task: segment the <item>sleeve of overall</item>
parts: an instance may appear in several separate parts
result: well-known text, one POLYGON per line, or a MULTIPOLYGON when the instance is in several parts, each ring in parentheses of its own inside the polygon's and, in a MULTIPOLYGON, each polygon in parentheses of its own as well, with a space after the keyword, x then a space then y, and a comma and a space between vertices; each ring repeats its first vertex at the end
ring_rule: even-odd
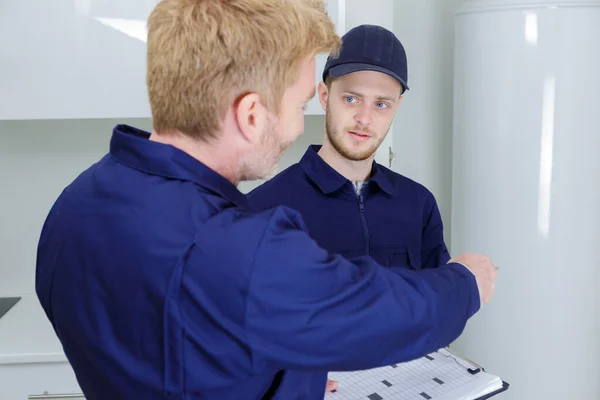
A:
POLYGON ((351 261, 330 253, 319 247, 302 229, 303 223, 299 214, 279 206, 273 213, 256 254, 247 298, 246 329, 255 367, 259 371, 267 368, 288 369, 357 370, 411 360, 448 345, 461 334, 467 321, 480 307, 478 289, 473 274, 460 264, 450 264, 434 269, 420 271, 406 270, 393 272, 378 265, 369 256, 351 261))
POLYGON ((444 226, 438 206, 433 194, 428 193, 428 197, 424 207, 422 240, 421 253, 422 269, 436 268, 447 263, 451 258, 444 240, 444 226))

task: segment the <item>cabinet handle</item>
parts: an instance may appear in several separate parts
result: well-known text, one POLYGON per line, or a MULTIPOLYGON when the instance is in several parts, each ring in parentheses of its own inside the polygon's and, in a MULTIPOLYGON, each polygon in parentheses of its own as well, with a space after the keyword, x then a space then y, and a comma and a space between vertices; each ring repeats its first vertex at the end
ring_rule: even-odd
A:
POLYGON ((388 150, 388 168, 392 169, 392 166, 396 156, 391 146, 390 146, 388 150))
POLYGON ((83 399, 84 397, 83 393, 79 394, 55 394, 55 395, 44 393, 45 394, 37 395, 30 395, 28 396, 28 400, 48 400, 69 399, 83 399))

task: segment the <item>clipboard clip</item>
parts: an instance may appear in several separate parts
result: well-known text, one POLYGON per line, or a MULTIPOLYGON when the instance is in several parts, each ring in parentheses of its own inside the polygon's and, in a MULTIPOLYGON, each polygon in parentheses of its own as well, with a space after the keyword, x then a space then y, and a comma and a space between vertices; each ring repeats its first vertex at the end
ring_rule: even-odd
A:
POLYGON ((464 360, 468 362, 478 368, 470 369, 472 368, 467 368, 468 372, 472 373, 470 374, 475 374, 481 371, 484 371, 485 373, 485 369, 483 367, 469 359, 454 353, 455 354, 464 360))
POLYGON ((457 358, 452 357, 456 363, 462 366, 467 369, 467 370, 470 374, 475 375, 481 371, 485 372, 485 370, 483 367, 467 358, 464 357, 455 352, 456 351, 450 350, 450 346, 446 346, 446 350, 453 355, 454 355, 467 362, 473 366, 475 366, 475 368, 471 368, 467 367, 466 366, 459 363, 456 359, 457 358))
POLYGON ((470 374, 474 375, 478 373, 482 370, 481 368, 471 369, 472 368, 467 368, 467 370, 470 374))

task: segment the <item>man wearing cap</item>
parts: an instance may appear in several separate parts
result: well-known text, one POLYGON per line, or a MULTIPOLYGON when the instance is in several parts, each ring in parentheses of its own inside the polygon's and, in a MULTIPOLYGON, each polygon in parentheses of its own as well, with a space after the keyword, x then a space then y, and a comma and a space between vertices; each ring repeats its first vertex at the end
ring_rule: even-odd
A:
MULTIPOLYGON (((323 82, 319 83, 318 94, 326 115, 326 126, 323 146, 310 145, 300 161, 250 193, 248 198, 258 211, 283 204, 300 212, 306 222, 309 233, 321 247, 349 258, 368 255, 381 265, 392 268, 419 270, 438 267, 448 262, 450 258, 443 236, 443 225, 436 201, 431 192, 420 184, 374 162, 375 153, 387 134, 395 114, 408 87, 406 54, 403 46, 393 33, 379 26, 361 25, 350 30, 342 38, 342 49, 338 57, 330 57, 323 72, 323 82)), ((330 381, 327 390, 335 389, 336 384, 330 381)), ((406 340, 414 340, 416 349, 420 338, 414 337, 406 340)))

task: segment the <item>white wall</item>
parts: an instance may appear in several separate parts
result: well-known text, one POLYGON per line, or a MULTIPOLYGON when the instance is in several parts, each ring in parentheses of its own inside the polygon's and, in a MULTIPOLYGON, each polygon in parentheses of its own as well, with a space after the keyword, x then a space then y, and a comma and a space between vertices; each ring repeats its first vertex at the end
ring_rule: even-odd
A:
POLYGON ((406 49, 409 67, 409 90, 405 95, 394 124, 395 133, 393 147, 396 154, 394 170, 423 184, 431 190, 437 199, 445 226, 445 239, 450 247, 451 218, 452 158, 453 71, 454 28, 453 14, 464 0, 441 0, 435 1, 413 0, 397 0, 393 6, 394 31, 406 49))

